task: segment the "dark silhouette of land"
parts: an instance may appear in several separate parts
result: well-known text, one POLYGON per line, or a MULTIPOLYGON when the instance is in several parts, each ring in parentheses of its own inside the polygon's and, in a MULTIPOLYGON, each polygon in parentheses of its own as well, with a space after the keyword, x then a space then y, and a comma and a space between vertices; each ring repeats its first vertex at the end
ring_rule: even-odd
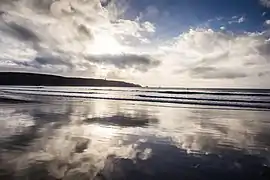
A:
POLYGON ((32 86, 93 86, 114 87, 140 87, 140 85, 125 82, 121 81, 106 80, 100 79, 87 78, 67 77, 53 75, 43 74, 30 73, 16 72, 0 72, 0 85, 11 85, 32 86))

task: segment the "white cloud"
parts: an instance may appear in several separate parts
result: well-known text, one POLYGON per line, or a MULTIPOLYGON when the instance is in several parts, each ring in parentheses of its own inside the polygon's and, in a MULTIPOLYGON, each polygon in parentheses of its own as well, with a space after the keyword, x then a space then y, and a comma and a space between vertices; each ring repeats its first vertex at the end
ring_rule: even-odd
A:
POLYGON ((232 20, 228 21, 228 24, 238 23, 239 24, 245 22, 246 18, 244 16, 238 17, 240 16, 234 16, 233 15, 232 20))
POLYGON ((270 25, 270 20, 266 20, 265 23, 266 25, 270 25))
POLYGON ((238 23, 242 23, 246 20, 245 19, 243 16, 238 19, 238 23))
POLYGON ((221 30, 226 30, 226 27, 225 26, 221 26, 220 29, 221 30))
POLYGON ((3 21, 0 25, 0 33, 2 41, 0 51, 2 59, 6 59, 14 66, 19 64, 21 68, 42 68, 48 68, 55 69, 58 65, 60 69, 64 69, 68 71, 73 71, 90 68, 92 65, 85 57, 92 54, 117 54, 134 52, 134 47, 142 44, 149 43, 148 34, 155 33, 155 26, 150 22, 141 22, 138 20, 127 20, 118 18, 118 14, 122 12, 122 7, 118 8, 113 3, 109 4, 105 2, 101 4, 99 0, 79 1, 81 0, 62 0, 58 1, 46 0, 20 0, 15 2, 7 1, 1 1, 1 5, 0 10, 4 13, 0 14, 3 21), (42 58, 42 63, 36 61, 37 57, 42 58), (107 4, 106 8, 101 6, 107 4))
POLYGON ((163 59, 163 63, 159 70, 166 74, 172 81, 169 83, 176 84, 184 84, 186 83, 192 86, 193 81, 196 86, 209 83, 216 86, 254 86, 254 84, 262 86, 269 86, 265 80, 264 84, 262 79, 266 80, 268 75, 265 78, 259 77, 262 72, 267 72, 270 67, 270 61, 269 56, 270 44, 266 33, 248 33, 240 35, 235 35, 231 33, 220 32, 216 32, 210 29, 194 29, 180 35, 178 38, 162 48, 164 55, 159 57, 163 59), (176 81, 181 78, 181 83, 176 81))
POLYGON ((151 33, 155 32, 155 26, 151 23, 147 21, 143 23, 142 26, 147 32, 153 32, 151 33))
POLYGON ((263 6, 270 7, 270 0, 260 0, 260 2, 263 6))

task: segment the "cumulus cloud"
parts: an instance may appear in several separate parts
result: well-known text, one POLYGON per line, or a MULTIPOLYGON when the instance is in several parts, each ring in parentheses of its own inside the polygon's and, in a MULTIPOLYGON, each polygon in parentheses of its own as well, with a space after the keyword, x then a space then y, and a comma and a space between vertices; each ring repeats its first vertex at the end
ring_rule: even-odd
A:
POLYGON ((142 26, 147 32, 155 32, 155 26, 151 23, 148 21, 147 21, 143 23, 142 26))
MULTIPOLYGON (((269 37, 267 32, 261 33, 245 33, 241 35, 236 35, 230 32, 225 32, 221 31, 217 32, 210 29, 194 29, 182 34, 168 45, 167 45, 162 48, 166 55, 162 58, 168 61, 163 64, 170 64, 171 70, 175 77, 180 77, 187 82, 193 79, 199 79, 210 80, 214 82, 219 79, 224 79, 228 80, 237 79, 241 82, 243 78, 249 78, 251 85, 258 74, 262 77, 262 73, 267 71, 270 67, 269 50, 270 46, 269 41, 269 37), (170 61, 169 59, 175 59, 170 61)), ((266 77, 268 73, 263 73, 266 77)))

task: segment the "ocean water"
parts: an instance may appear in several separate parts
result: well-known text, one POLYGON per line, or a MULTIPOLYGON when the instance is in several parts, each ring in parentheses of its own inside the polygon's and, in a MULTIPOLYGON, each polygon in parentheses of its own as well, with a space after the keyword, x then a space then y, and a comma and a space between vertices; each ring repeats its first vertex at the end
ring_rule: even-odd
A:
POLYGON ((270 179, 270 90, 234 89, 183 89, 141 88, 111 88, 89 87, 21 87, 1 86, 0 91, 0 179, 37 180, 64 180, 83 179, 113 180, 158 179, 217 180, 252 179, 256 180, 265 179, 270 179))

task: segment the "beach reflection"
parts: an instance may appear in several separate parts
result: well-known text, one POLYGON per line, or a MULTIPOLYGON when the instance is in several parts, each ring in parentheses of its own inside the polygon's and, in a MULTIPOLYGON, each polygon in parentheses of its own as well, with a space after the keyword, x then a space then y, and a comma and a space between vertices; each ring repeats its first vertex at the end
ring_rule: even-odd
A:
POLYGON ((205 179, 260 179, 269 178, 269 148, 270 144, 269 119, 270 111, 208 109, 197 107, 186 108, 177 106, 161 106, 157 104, 134 102, 97 100, 87 102, 70 102, 55 104, 34 104, 0 105, 1 113, 0 119, 1 127, 0 147, 1 145, 0 176, 6 179, 77 179, 205 179))

